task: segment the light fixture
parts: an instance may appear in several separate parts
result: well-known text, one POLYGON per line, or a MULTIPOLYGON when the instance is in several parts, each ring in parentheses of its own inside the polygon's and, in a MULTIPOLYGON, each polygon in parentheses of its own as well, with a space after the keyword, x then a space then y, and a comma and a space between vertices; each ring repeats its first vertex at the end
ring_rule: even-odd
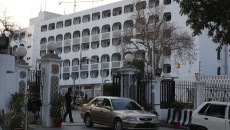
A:
POLYGON ((57 48, 57 44, 53 41, 52 41, 47 44, 47 48, 50 52, 52 54, 57 48))
POLYGON ((132 62, 133 62, 134 58, 135 57, 131 54, 126 54, 124 58, 124 61, 129 62, 127 63, 132 62))
POLYGON ((26 48, 22 46, 19 46, 16 51, 16 55, 22 60, 25 55, 26 57, 27 52, 26 48))

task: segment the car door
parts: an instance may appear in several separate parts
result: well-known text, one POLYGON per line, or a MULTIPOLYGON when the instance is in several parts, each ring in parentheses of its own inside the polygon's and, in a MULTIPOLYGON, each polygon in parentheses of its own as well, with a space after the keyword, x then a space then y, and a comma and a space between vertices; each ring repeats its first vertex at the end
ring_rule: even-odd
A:
POLYGON ((226 117, 227 111, 227 105, 211 104, 210 105, 206 111, 204 116, 203 119, 203 123, 201 123, 209 129, 207 130, 225 130, 226 117))
POLYGON ((226 130, 230 130, 230 106, 228 106, 228 113, 226 121, 226 130))
POLYGON ((101 111, 102 116, 100 117, 102 117, 100 121, 104 124, 110 126, 112 126, 113 122, 113 113, 111 103, 109 99, 105 98, 104 97, 103 104, 101 111))
POLYGON ((91 115, 92 121, 96 123, 101 122, 99 121, 101 117, 99 116, 101 116, 100 112, 101 110, 103 99, 98 98, 94 100, 88 109, 89 109, 91 115))

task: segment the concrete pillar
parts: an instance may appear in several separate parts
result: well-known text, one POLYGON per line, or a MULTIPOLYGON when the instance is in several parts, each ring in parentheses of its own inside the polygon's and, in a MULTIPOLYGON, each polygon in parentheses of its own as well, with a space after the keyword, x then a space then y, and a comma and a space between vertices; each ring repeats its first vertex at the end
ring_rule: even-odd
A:
POLYGON ((195 101, 194 108, 195 109, 203 103, 205 99, 205 92, 204 87, 205 89, 205 83, 196 82, 195 84, 196 88, 197 88, 195 92, 195 96, 193 97, 195 97, 195 101))
POLYGON ((165 110, 161 109, 160 106, 160 99, 161 95, 160 91, 160 87, 162 79, 163 78, 158 78, 156 76, 154 80, 153 78, 152 84, 153 82, 153 86, 154 86, 152 91, 154 94, 153 93, 154 97, 155 111, 158 113, 159 117, 158 116, 159 120, 164 120, 165 118, 165 110))
POLYGON ((42 125, 45 127, 51 127, 53 124, 50 115, 50 102, 52 98, 52 95, 59 93, 60 69, 60 63, 63 61, 55 54, 49 54, 41 58, 41 68, 44 72, 44 76, 43 78, 44 80, 42 94, 42 103, 43 101, 42 110, 42 125))
POLYGON ((0 109, 1 109, 7 110, 7 107, 9 102, 10 96, 10 94, 15 93, 17 91, 16 84, 17 78, 16 80, 15 65, 15 56, 14 56, 7 54, 0 54, 0 109))
POLYGON ((29 64, 16 64, 16 70, 17 86, 16 91, 20 93, 28 94, 27 93, 27 85, 28 75, 28 71, 30 67, 30 66, 27 65, 29 64))

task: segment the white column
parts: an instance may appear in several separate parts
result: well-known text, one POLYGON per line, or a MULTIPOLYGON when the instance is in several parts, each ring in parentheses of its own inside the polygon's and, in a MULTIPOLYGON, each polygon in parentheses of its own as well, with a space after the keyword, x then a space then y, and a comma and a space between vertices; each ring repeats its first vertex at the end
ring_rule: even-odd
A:
POLYGON ((155 98, 154 102, 156 111, 157 112, 159 116, 159 120, 165 119, 165 115, 164 110, 163 111, 160 107, 160 97, 161 97, 160 93, 161 95, 160 91, 160 87, 162 79, 161 78, 157 78, 157 76, 152 82, 153 88, 152 92, 154 93, 154 100, 155 98))
POLYGON ((194 109, 195 109, 204 102, 205 97, 204 93, 205 95, 204 87, 205 89, 205 83, 198 83, 200 82, 196 83, 198 82, 195 83, 197 90, 196 88, 195 96, 194 96, 196 101, 194 105, 194 109))
POLYGON ((50 102, 52 94, 53 93, 58 93, 59 89, 59 83, 60 77, 59 79, 60 69, 60 63, 63 62, 59 59, 49 58, 42 58, 41 61, 41 67, 44 71, 43 80, 44 78, 43 88, 42 93, 43 91, 42 98, 42 103, 43 101, 42 108, 42 125, 46 127, 50 127, 53 125, 52 121, 50 117, 50 102))
POLYGON ((19 92, 26 94, 27 92, 27 87, 28 73, 28 69, 31 68, 27 65, 21 65, 17 64, 16 67, 16 72, 17 82, 17 86, 16 91, 19 92))
POLYGON ((16 91, 16 81, 15 64, 15 56, 10 55, 6 54, 0 54, 0 109, 8 110, 7 109, 8 103, 10 98, 10 94, 15 93, 16 91))

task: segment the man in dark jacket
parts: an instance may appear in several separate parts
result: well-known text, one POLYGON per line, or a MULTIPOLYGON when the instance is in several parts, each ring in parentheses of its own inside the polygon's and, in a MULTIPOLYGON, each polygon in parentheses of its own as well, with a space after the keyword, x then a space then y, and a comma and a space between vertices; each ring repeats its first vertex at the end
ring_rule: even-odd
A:
POLYGON ((74 123, 72 115, 71 106, 72 98, 71 94, 72 92, 72 88, 70 87, 69 86, 68 91, 65 95, 66 110, 66 111, 63 117, 63 121, 65 122, 66 117, 69 113, 69 119, 71 123, 74 123))

